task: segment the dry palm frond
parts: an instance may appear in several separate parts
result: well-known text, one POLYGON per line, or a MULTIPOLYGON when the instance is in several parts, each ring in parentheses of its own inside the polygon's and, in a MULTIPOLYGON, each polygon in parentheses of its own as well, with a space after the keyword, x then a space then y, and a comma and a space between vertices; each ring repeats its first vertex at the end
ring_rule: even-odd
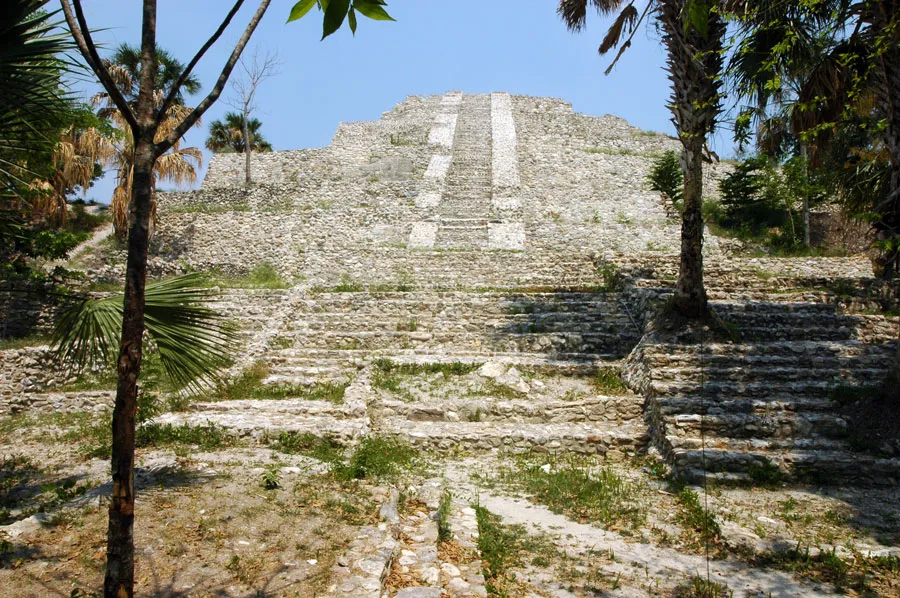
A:
POLYGON ((610 50, 618 45, 622 37, 623 31, 627 31, 628 35, 633 31, 637 23, 639 14, 633 4, 630 4, 624 8, 608 31, 598 50, 599 54, 605 54, 610 50))
POLYGON ((109 209, 112 215, 115 233, 117 238, 122 242, 127 235, 129 217, 128 216, 129 212, 128 208, 130 195, 130 189, 120 185, 114 190, 112 199, 109 209))
POLYGON ((197 173, 194 163, 199 167, 202 162, 202 155, 197 148, 187 148, 183 149, 173 148, 173 150, 159 157, 156 164, 155 179, 169 181, 179 185, 193 183, 197 178, 197 173))

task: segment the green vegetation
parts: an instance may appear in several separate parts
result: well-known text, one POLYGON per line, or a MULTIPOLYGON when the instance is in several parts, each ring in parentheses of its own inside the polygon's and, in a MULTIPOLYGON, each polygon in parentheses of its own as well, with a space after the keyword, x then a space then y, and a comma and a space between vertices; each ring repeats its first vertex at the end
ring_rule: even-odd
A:
POLYGON ((624 274, 618 266, 612 262, 603 262, 597 266, 597 274, 602 279, 602 283, 598 288, 599 292, 607 292, 609 293, 620 292, 624 289, 626 282, 626 278, 624 274))
POLYGON ((225 429, 211 423, 200 426, 147 423, 137 428, 136 441, 136 446, 141 447, 195 446, 202 450, 211 451, 236 445, 238 440, 228 434, 225 429))
POLYGON ((503 528, 498 517, 481 506, 475 506, 479 534, 478 541, 478 547, 482 560, 482 571, 486 581, 486 586, 489 596, 504 597, 511 597, 515 595, 509 592, 514 589, 516 584, 514 575, 509 571, 518 561, 519 544, 522 538, 522 534, 503 528))
POLYGON ((262 262, 254 267, 246 276, 233 276, 214 271, 205 275, 207 285, 215 285, 227 288, 255 288, 276 290, 289 288, 293 286, 280 275, 274 265, 268 262, 262 262))
POLYGON ((714 515, 706 510, 700 501, 700 497, 693 489, 685 487, 678 492, 677 499, 681 507, 676 518, 684 526, 696 534, 695 545, 700 546, 717 543, 721 534, 721 529, 714 515))
POLYGON ((308 456, 325 462, 335 462, 341 459, 341 446, 329 439, 322 438, 309 432, 301 433, 284 431, 280 433, 279 438, 270 444, 276 450, 288 454, 298 454, 308 456))
POLYGON ((518 457, 515 467, 502 467, 497 478, 502 485, 524 491, 534 502, 548 506, 552 511, 562 514, 577 521, 601 523, 605 528, 626 531, 638 529, 646 519, 646 511, 641 502, 642 486, 626 480, 608 468, 592 468, 587 463, 573 458, 548 460, 531 457, 518 457))
POLYGON ((441 373, 447 376, 461 376, 471 373, 479 368, 480 364, 458 362, 442 363, 399 363, 386 359, 378 359, 373 362, 372 379, 373 387, 399 394, 403 394, 402 382, 404 378, 415 376, 441 373))
POLYGON ((281 477, 278 469, 273 467, 266 470, 261 477, 261 486, 266 490, 274 490, 281 487, 281 477))
POLYGON ((276 450, 290 454, 302 454, 325 462, 331 465, 331 474, 336 478, 344 481, 366 479, 380 480, 394 478, 406 471, 410 471, 420 466, 417 451, 409 445, 400 441, 381 437, 365 437, 348 455, 332 440, 318 437, 311 433, 282 432, 272 446, 276 450))
POLYGON ((651 171, 647 178, 651 189, 659 192, 671 201, 676 211, 680 213, 682 209, 684 178, 677 153, 673 151, 668 151, 654 160, 651 166, 651 171))
POLYGON ((489 596, 496 598, 517 598, 526 594, 526 588, 515 576, 512 569, 528 564, 540 567, 547 567, 559 554, 552 542, 544 537, 529 534, 523 525, 504 525, 499 517, 478 504, 474 505, 479 535, 478 546, 482 561, 482 572, 486 581, 485 586, 489 596))
POLYGON ((619 156, 645 156, 648 154, 625 148, 612 148, 590 147, 583 150, 587 153, 592 154, 612 155, 619 156))
POLYGON ((0 351, 14 349, 19 349, 28 347, 32 347, 51 344, 49 343, 53 340, 47 335, 39 334, 35 334, 24 337, 16 338, 0 338, 0 351))
POLYGON ((675 589, 674 598, 732 598, 734 593, 727 584, 708 580, 698 575, 694 575, 688 583, 679 586, 675 589))
POLYGON ((391 134, 390 137, 390 144, 393 146, 409 146, 420 145, 413 140, 407 139, 402 137, 402 135, 398 134, 397 135, 391 134))
POLYGON ((627 394, 628 390, 621 378, 619 372, 616 368, 604 367, 599 369, 597 373, 590 381, 592 386, 599 392, 608 395, 620 395, 627 394))
MULTIPOLYGON (((206 384, 218 382, 219 371, 230 364, 239 338, 224 318, 205 305, 214 295, 201 275, 194 273, 154 282, 146 285, 145 300, 146 329, 166 376, 174 388, 187 388, 201 392, 206 384)), ((121 294, 101 299, 87 299, 74 304, 58 318, 54 334, 60 360, 72 364, 79 371, 89 371, 94 366, 109 366, 118 354, 124 305, 121 294)))
MULTIPOLYGON (((80 481, 73 477, 67 477, 55 480, 46 480, 48 474, 26 457, 22 456, 5 456, 0 459, 0 525, 5 525, 27 518, 36 513, 49 511, 84 494, 94 486, 92 484, 80 481)), ((57 519, 51 518, 51 525, 57 519)), ((4 551, 0 550, 0 560, 4 551)))
POLYGON ((345 392, 350 383, 325 382, 306 385, 302 384, 264 384, 264 380, 269 374, 269 367, 263 363, 258 362, 242 373, 240 377, 226 384, 220 385, 215 391, 214 399, 222 401, 251 399, 260 400, 278 400, 288 398, 294 398, 315 401, 326 401, 336 404, 343 403, 345 392))
POLYGON ((752 565, 759 567, 770 567, 786 571, 820 582, 833 584, 838 592, 842 593, 851 590, 862 596, 872 596, 889 595, 892 590, 887 589, 896 587, 896 577, 900 570, 900 558, 892 555, 887 556, 871 557, 855 552, 850 557, 841 558, 834 549, 820 549, 814 553, 809 546, 798 542, 794 548, 765 553, 752 560, 752 565))
POLYGON ((445 542, 452 539, 452 532, 449 521, 452 507, 452 495, 449 489, 445 489, 441 496, 438 512, 438 542, 445 542))
POLYGON ((779 467, 770 461, 760 462, 754 461, 748 465, 747 473, 753 485, 761 487, 772 488, 779 487, 783 482, 784 476, 779 467))

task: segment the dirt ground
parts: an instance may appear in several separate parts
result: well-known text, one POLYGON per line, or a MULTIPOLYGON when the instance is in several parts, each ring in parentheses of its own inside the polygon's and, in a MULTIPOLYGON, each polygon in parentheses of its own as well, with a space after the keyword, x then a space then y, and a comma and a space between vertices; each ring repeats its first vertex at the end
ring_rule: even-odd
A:
MULTIPOLYGON (((670 579, 629 562, 629 546, 652 562, 680 554, 699 560, 709 544, 711 558, 755 571, 786 575, 814 595, 900 596, 900 505, 895 488, 729 487, 691 488, 719 525, 708 543, 686 515, 682 496, 658 463, 646 460, 615 464, 584 462, 578 466, 593 477, 606 468, 628 487, 628 515, 602 524, 588 507, 554 502, 552 491, 543 497, 508 480, 521 478, 522 459, 512 456, 428 455, 428 479, 446 476, 458 500, 477 502, 489 492, 563 514, 582 527, 501 524, 511 543, 503 577, 496 580, 494 595, 523 596, 695 596, 691 578, 670 579), (577 535, 589 527, 612 539, 606 548, 577 535), (464 472, 458 481, 451 473, 464 472)), ((313 458, 240 442, 209 449, 183 443, 139 450, 135 539, 138 596, 322 596, 332 582, 331 567, 362 527, 377 522, 378 509, 388 489, 377 481, 342 481, 328 474, 328 465, 313 458)), ((46 417, 0 421, 0 585, 11 597, 92 596, 101 588, 105 556, 107 459, 89 456, 97 443, 92 426, 72 426, 74 419, 46 417)), ((423 472, 413 472, 395 483, 407 492, 423 481, 423 472)))

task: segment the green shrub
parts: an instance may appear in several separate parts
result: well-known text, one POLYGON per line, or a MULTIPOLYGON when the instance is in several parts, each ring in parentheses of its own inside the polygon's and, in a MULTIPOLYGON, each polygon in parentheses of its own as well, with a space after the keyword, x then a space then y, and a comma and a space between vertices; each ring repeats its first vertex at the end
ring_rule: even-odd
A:
POLYGON ((684 179, 677 152, 669 151, 653 161, 647 180, 651 188, 665 195, 673 204, 677 211, 682 212, 684 179))

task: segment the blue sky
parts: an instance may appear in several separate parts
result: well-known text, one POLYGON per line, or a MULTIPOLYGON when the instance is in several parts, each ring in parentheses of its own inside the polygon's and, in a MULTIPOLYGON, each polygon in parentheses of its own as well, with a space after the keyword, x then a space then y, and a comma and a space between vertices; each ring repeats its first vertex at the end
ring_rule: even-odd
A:
MULTIPOLYGON (((555 0, 389 0, 389 10, 398 22, 377 22, 362 18, 355 39, 346 28, 321 42, 321 15, 314 11, 298 22, 284 23, 294 0, 275 0, 250 43, 249 50, 276 51, 282 60, 279 74, 263 83, 259 96, 257 117, 263 121, 263 133, 277 150, 327 146, 339 122, 377 119, 408 95, 438 94, 450 90, 477 93, 496 91, 562 98, 572 103, 576 111, 592 115, 615 114, 644 129, 673 133, 666 105, 670 85, 662 68, 665 56, 653 27, 639 31, 632 46, 610 76, 602 75, 611 58, 598 56, 596 50, 609 22, 592 13, 588 29, 576 35, 568 32, 557 16, 555 0)), ((159 0, 158 43, 186 63, 216 28, 232 3, 221 0, 159 0)), ((141 3, 136 0, 84 0, 86 15, 96 41, 111 50, 124 41, 134 44, 139 40, 141 3)), ((205 89, 198 95, 187 99, 198 103, 213 83, 258 2, 248 1, 218 44, 206 56, 196 71, 205 89)), ((209 110, 203 124, 186 135, 186 146, 203 147, 209 123, 230 109, 223 101, 235 96, 229 85, 219 102, 209 110)), ((106 202, 111 193, 112 181, 104 180, 90 190, 88 196, 106 202)), ((731 153, 730 144, 720 141, 715 148, 723 158, 731 153)), ((84 84, 85 95, 99 88, 84 84)))

